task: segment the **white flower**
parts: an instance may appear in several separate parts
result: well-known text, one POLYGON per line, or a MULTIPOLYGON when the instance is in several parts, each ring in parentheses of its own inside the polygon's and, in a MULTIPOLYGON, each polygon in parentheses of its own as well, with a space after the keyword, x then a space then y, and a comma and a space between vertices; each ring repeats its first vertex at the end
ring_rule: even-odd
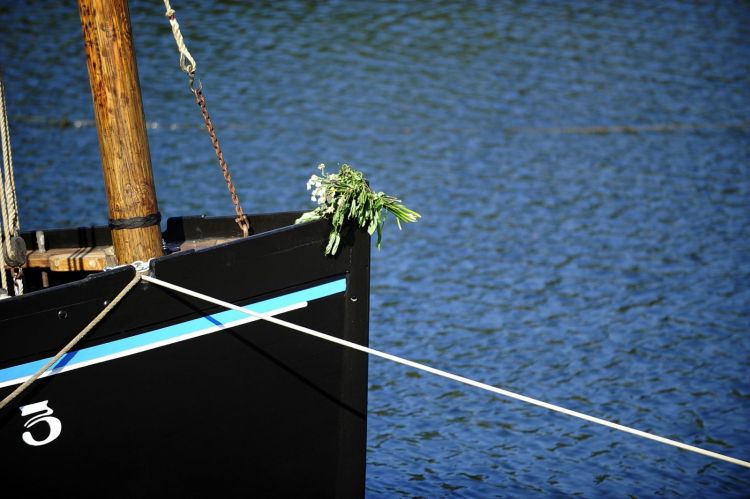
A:
POLYGON ((322 179, 316 175, 312 175, 306 184, 307 190, 309 190, 314 187, 319 187, 322 183, 322 179))
POLYGON ((315 188, 313 191, 313 197, 321 198, 321 199, 325 198, 325 196, 326 188, 319 182, 314 184, 315 188))

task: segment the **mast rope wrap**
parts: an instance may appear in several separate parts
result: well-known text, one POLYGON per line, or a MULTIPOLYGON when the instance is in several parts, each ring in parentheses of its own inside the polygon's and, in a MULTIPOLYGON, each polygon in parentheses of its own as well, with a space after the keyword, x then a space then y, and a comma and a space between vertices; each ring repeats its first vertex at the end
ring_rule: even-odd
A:
POLYGON ((237 216, 235 220, 246 238, 249 234, 249 222, 243 210, 229 171, 229 167, 225 159, 214 127, 208 112, 205 97, 202 92, 202 84, 195 85, 197 63, 188 50, 184 41, 175 13, 170 4, 170 0, 163 0, 166 11, 165 15, 169 20, 174 38, 180 55, 180 67, 188 76, 190 90, 194 95, 196 104, 198 105, 223 175, 237 216))
POLYGON ((162 218, 161 213, 157 211, 156 213, 140 217, 133 217, 125 219, 114 219, 110 218, 108 222, 108 227, 113 230, 118 230, 138 228, 143 228, 159 224, 162 218))
POLYGON ((4 87, 2 74, 0 71, 0 147, 2 151, 2 166, 0 172, 0 286, 6 295, 9 288, 6 272, 6 265, 12 269, 14 280, 15 295, 22 294, 23 290, 20 267, 24 265, 26 258, 26 246, 24 240, 19 236, 20 226, 13 169, 10 136, 4 87))

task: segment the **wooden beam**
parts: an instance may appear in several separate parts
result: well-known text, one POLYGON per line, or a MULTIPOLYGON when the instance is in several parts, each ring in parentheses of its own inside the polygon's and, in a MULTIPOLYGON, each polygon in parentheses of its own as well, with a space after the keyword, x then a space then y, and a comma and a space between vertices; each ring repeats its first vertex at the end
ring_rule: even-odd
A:
POLYGON ((41 252, 34 250, 28 252, 26 267, 31 268, 47 269, 56 272, 79 271, 101 271, 109 265, 107 260, 108 252, 111 256, 113 250, 111 246, 107 247, 69 248, 54 249, 41 252))
MULTIPOLYGON (((79 271, 101 271, 110 266, 117 264, 113 259, 114 251, 112 246, 98 246, 94 247, 55 248, 43 251, 39 250, 27 250, 27 259, 24 268, 49 270, 56 272, 79 271)), ((218 245, 237 238, 213 238, 209 239, 189 240, 180 242, 174 249, 175 251, 198 250, 218 245)))
MULTIPOLYGON (((137 69, 133 46, 129 12, 126 0, 78 0, 99 141, 102 165, 111 222, 153 216, 158 212, 137 69)), ((112 229, 112 237, 116 256, 120 265, 163 255, 161 232, 158 224, 145 227, 112 229)))

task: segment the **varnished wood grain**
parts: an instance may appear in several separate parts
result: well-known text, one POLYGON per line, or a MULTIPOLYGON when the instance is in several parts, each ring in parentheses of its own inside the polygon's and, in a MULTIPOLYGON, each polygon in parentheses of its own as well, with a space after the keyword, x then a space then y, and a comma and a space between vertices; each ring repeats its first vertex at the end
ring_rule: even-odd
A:
MULTIPOLYGON (((125 219, 150 215, 158 211, 142 104, 128 8, 126 0, 78 0, 98 134, 105 187, 109 206, 109 217, 113 219, 125 219)), ((155 225, 145 228, 113 230, 113 241, 117 260, 122 264, 163 255, 160 227, 155 225)))

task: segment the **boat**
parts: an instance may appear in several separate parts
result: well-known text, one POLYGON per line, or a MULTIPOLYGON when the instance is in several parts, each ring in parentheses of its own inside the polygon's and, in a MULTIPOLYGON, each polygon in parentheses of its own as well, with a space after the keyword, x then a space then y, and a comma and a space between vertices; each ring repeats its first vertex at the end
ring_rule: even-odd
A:
POLYGON ((138 89, 135 63, 111 60, 132 44, 126 0, 79 0, 109 202, 111 225, 22 231, 18 236, 28 254, 19 278, 25 292, 0 300, 0 401, 6 398, 84 329, 91 329, 74 347, 0 411, 0 447, 3 451, 3 481, 7 489, 30 495, 73 493, 83 496, 244 495, 314 497, 356 497, 364 495, 367 412, 367 357, 363 354, 136 278, 142 273, 268 316, 272 316, 363 345, 368 344, 370 235, 354 226, 345 229, 336 257, 323 255, 331 226, 326 220, 294 225, 301 212, 250 214, 245 232, 234 217, 189 216, 170 218, 161 232, 156 202, 132 199, 148 191, 151 180, 113 182, 107 175, 132 176, 133 163, 119 164, 126 172, 107 173, 107 163, 125 157, 148 162, 147 144, 136 147, 119 135, 107 146, 107 120, 116 122, 117 134, 146 134, 138 89), (120 96, 139 108, 126 110, 96 92, 107 86, 120 89, 120 96), (117 81, 107 81, 106 69, 106 64, 117 64, 117 81), (138 236, 156 232, 156 243, 143 243, 138 236), (91 322, 108 306, 112 309, 95 325, 91 322), (136 253, 152 244, 156 255, 136 253))

